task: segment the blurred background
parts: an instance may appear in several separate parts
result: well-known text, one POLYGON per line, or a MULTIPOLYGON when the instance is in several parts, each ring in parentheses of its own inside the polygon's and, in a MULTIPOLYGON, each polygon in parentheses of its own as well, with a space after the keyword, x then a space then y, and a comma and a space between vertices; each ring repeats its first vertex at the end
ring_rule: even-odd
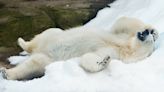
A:
POLYGON ((22 50, 18 47, 17 42, 18 37, 22 37, 26 40, 30 40, 35 35, 49 28, 53 28, 55 27, 63 29, 67 29, 73 27, 80 26, 86 23, 90 20, 95 17, 98 11, 99 10, 105 7, 111 7, 107 5, 114 1, 115 0, 0 0, 0 65, 3 66, 8 67, 12 67, 6 62, 5 62, 9 56, 17 54, 22 50))

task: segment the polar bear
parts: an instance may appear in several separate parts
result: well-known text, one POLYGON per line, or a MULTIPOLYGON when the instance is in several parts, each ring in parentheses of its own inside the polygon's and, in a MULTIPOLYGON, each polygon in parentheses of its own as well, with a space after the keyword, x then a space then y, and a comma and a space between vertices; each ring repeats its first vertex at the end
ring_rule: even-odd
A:
POLYGON ((18 39, 18 43, 21 48, 29 53, 30 53, 30 58, 28 59, 24 62, 11 69, 7 69, 3 68, 0 70, 3 75, 4 78, 12 80, 23 79, 34 77, 41 75, 43 75, 45 70, 45 66, 55 61, 66 60, 70 58, 76 57, 80 57, 80 61, 79 65, 85 70, 91 72, 97 72, 102 70, 108 66, 109 62, 113 59, 117 59, 121 60, 126 63, 129 63, 138 61, 143 59, 151 55, 154 50, 154 42, 157 40, 158 36, 158 32, 152 27, 151 26, 144 23, 140 20, 135 18, 127 17, 120 17, 114 24, 111 28, 110 30, 106 31, 102 29, 94 28, 87 28, 81 27, 69 29, 65 31, 62 30, 57 28, 55 29, 49 29, 37 35, 30 41, 25 41, 21 38, 18 39))

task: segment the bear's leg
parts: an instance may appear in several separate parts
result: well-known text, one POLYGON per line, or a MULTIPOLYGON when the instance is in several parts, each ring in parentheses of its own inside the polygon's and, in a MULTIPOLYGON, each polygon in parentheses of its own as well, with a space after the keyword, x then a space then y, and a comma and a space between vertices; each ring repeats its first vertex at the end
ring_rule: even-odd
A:
POLYGON ((47 39, 47 37, 51 37, 50 38, 53 36, 56 36, 63 33, 63 30, 62 30, 58 28, 52 28, 48 29, 41 33, 37 35, 30 41, 25 41, 23 38, 19 37, 17 41, 18 45, 25 51, 29 53, 33 53, 31 52, 38 47, 39 41, 41 41, 45 39, 47 39))
POLYGON ((53 61, 50 58, 43 54, 33 54, 28 60, 20 64, 15 67, 10 69, 6 69, 2 68, 0 71, 1 72, 3 77, 10 80, 17 80, 28 79, 32 78, 37 77, 44 74, 45 68, 45 66, 51 63, 53 61))
POLYGON ((106 55, 108 56, 104 56, 102 57, 94 53, 88 53, 84 55, 83 55, 80 60, 80 66, 86 70, 86 71, 93 72, 97 72, 102 70, 107 67, 110 61, 110 56, 106 55))
POLYGON ((22 39, 21 37, 17 39, 19 40, 17 41, 19 46, 24 50, 28 52, 30 52, 29 49, 29 42, 24 41, 24 39, 22 39))

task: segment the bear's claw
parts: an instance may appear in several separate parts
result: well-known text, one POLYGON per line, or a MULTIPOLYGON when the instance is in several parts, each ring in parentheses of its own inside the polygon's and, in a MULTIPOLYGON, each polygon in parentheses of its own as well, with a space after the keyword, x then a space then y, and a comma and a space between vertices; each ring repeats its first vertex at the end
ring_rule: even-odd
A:
POLYGON ((107 66, 107 65, 110 61, 110 56, 106 56, 103 60, 104 61, 98 62, 97 63, 98 65, 107 66))

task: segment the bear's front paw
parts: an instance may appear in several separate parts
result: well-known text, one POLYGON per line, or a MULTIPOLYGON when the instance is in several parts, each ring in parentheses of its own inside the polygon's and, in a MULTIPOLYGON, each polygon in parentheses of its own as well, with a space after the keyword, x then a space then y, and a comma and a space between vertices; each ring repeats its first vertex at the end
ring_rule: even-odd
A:
POLYGON ((86 71, 93 72, 97 72, 102 70, 107 67, 110 61, 110 56, 107 56, 103 58, 104 57, 100 57, 96 55, 92 54, 88 54, 84 55, 81 59, 80 63, 81 67, 83 67, 86 71))
POLYGON ((0 68, 0 74, 2 74, 2 76, 4 79, 8 79, 7 78, 6 68, 2 67, 4 68, 0 68))
POLYGON ((102 61, 96 63, 99 65, 104 66, 104 68, 107 66, 110 61, 110 56, 106 56, 102 61))

